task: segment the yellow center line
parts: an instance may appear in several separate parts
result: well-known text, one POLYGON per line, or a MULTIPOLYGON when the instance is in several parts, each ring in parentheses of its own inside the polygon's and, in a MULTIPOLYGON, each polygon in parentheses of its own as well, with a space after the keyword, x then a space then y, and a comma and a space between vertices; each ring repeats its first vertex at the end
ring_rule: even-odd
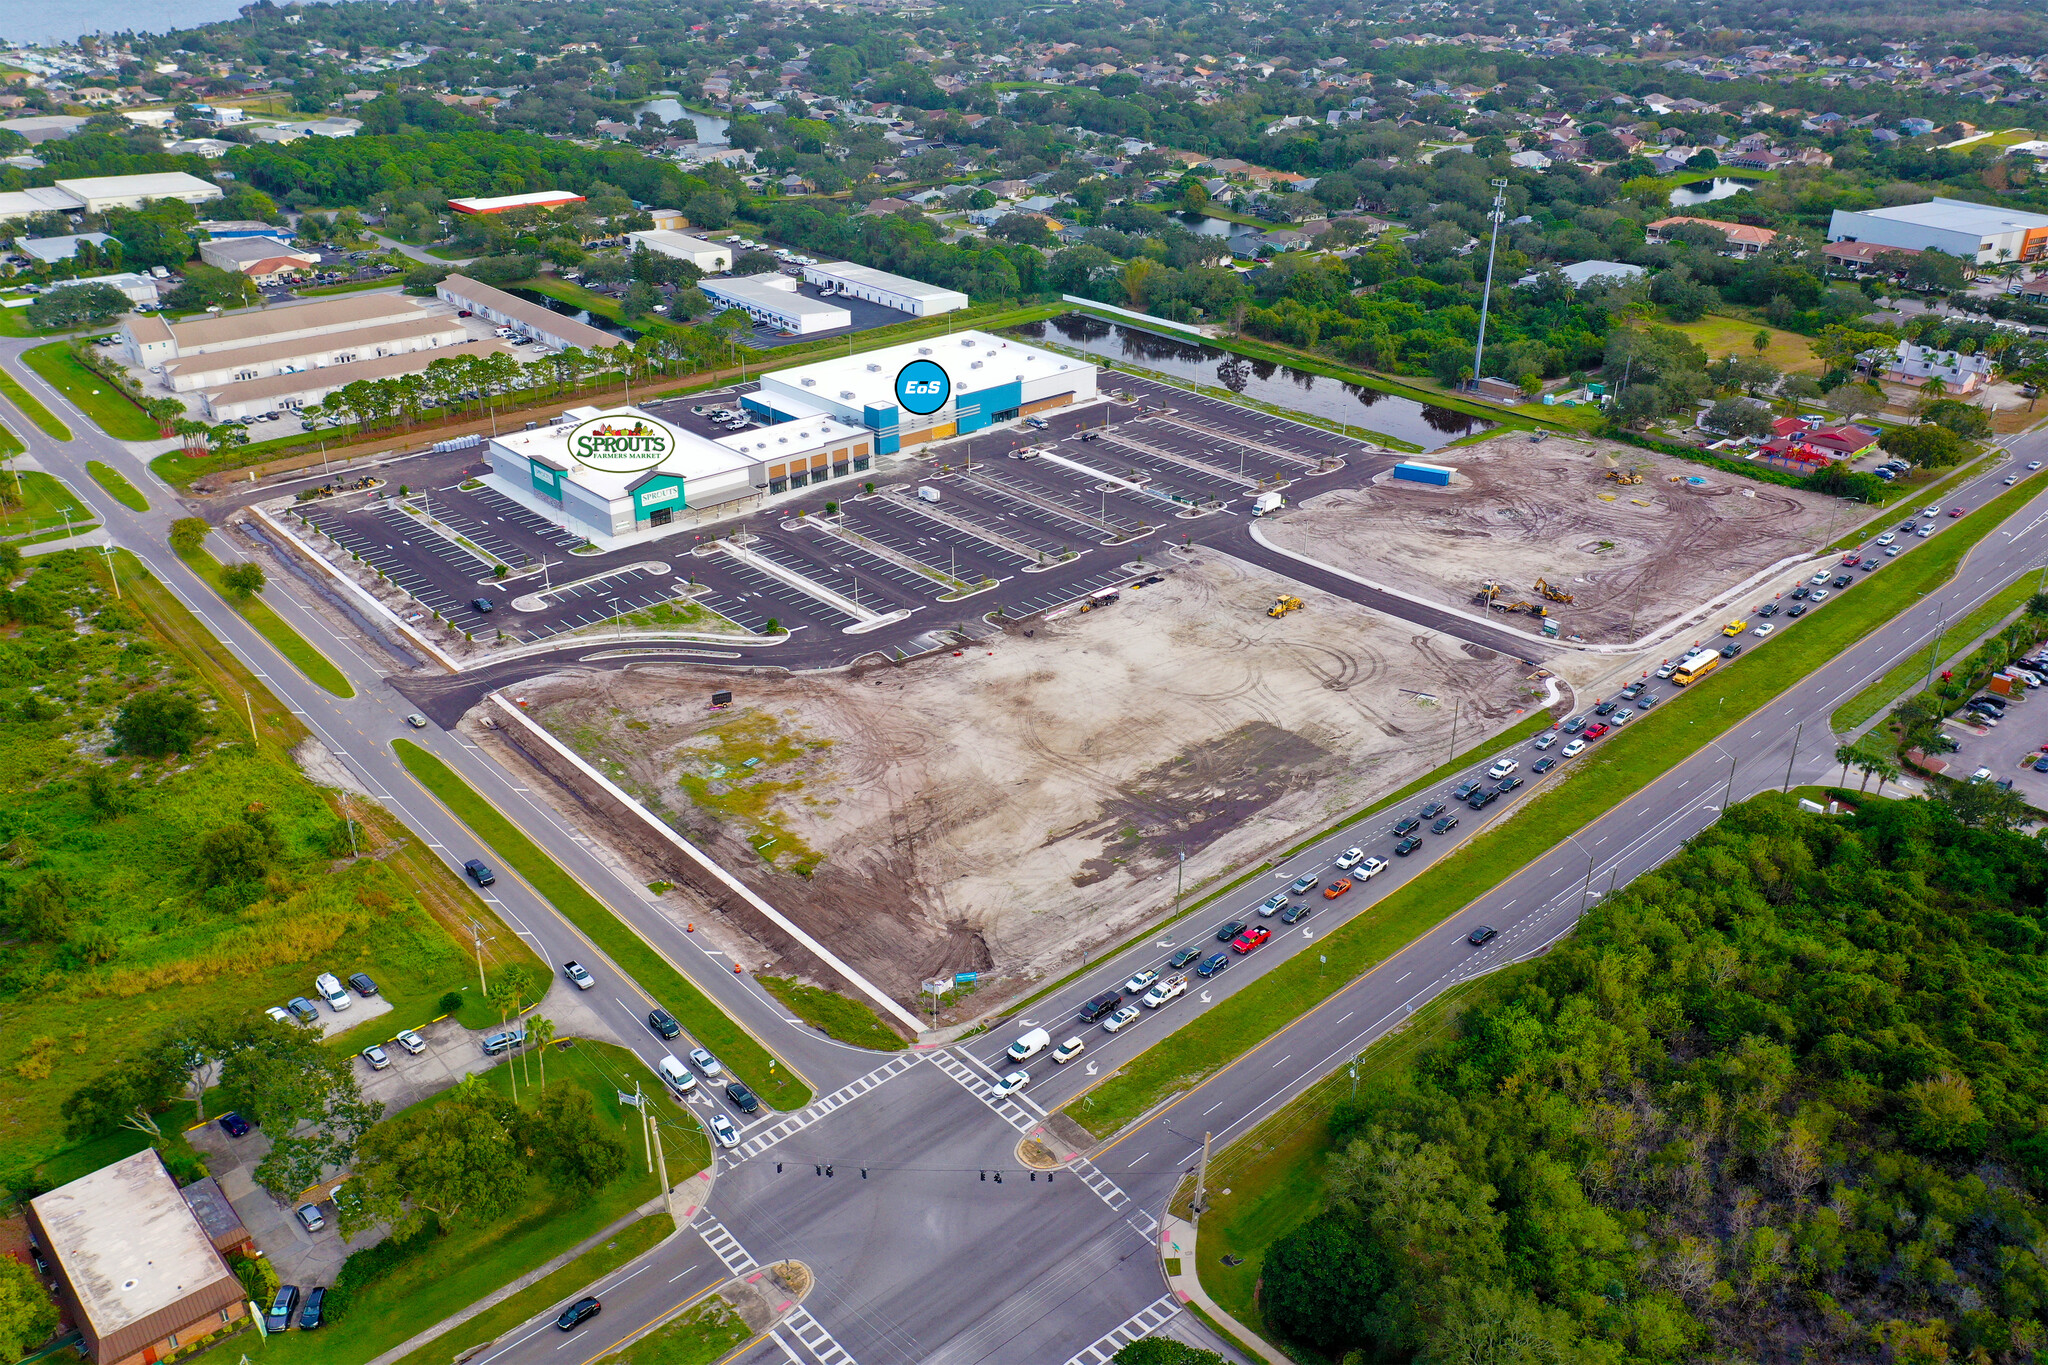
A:
POLYGON ((580 1365, 591 1365, 615 1353, 659 1327, 698 1301, 711 1294, 726 1282, 721 1280, 675 1306, 652 1321, 630 1332, 607 1347, 583 1361, 580 1365))

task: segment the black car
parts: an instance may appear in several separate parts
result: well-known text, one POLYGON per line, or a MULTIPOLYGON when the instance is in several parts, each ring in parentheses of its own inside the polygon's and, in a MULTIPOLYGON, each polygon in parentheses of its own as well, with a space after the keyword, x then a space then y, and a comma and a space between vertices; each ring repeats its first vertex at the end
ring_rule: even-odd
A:
POLYGON ((1226 953, 1219 952, 1212 955, 1200 963, 1197 969, 1197 974, 1202 977, 1210 977, 1228 965, 1230 959, 1226 953))
POLYGON ((1078 1013, 1081 1020, 1085 1022, 1093 1022, 1118 1007, 1123 999, 1121 991, 1108 990, 1092 998, 1080 1007, 1078 1013))
POLYGON ((678 1022, 664 1009, 656 1008, 649 1013, 647 1021, 651 1029, 665 1040, 677 1037, 681 1031, 678 1022))
POLYGON ((488 886, 495 882, 495 872, 486 864, 476 859, 465 860, 464 870, 475 882, 478 886, 488 886))
POLYGON ((1433 833, 1441 835, 1447 833, 1456 828, 1460 818, 1453 814, 1444 816, 1436 820, 1431 827, 1433 833))
POLYGON ((1775 616, 1780 609, 1778 602, 1772 602, 1764 605, 1757 610, 1756 615, 1763 618, 1769 618, 1775 616))
POLYGON ((1482 783, 1477 780, 1467 780, 1454 790, 1453 799, 1460 801, 1467 800, 1475 792, 1481 789, 1482 783))
POLYGON ((1197 960, 1201 954, 1201 949, 1191 947, 1182 949, 1174 954, 1168 961, 1169 970, 1181 970, 1197 960))
POLYGON ((1412 835, 1403 839, 1394 846, 1393 852, 1398 856, 1406 856, 1422 846, 1422 840, 1418 837, 1412 835))
POLYGON ((1475 946, 1482 945, 1497 936, 1498 931, 1490 926, 1481 926, 1468 935, 1468 942, 1475 946))
POLYGON ((1419 819, 1431 819, 1443 813, 1447 808, 1444 802, 1432 800, 1419 813, 1419 819))
POLYGON ((1837 590, 1845 588, 1851 585, 1853 581, 1852 577, 1846 574, 1842 574, 1835 577, 1832 581, 1832 587, 1837 590))
POLYGON ((725 1092, 728 1101, 743 1114, 752 1114, 758 1111, 760 1103, 757 1097, 744 1085, 736 1081, 727 1085, 725 1092))
POLYGON ((1313 910, 1313 902, 1305 902, 1299 904, 1291 905, 1287 911, 1283 912, 1281 919, 1284 924, 1292 925, 1307 917, 1313 910))
POLYGON ((366 973, 358 972, 347 977, 347 984, 356 991, 358 995, 364 998, 375 997, 379 992, 376 983, 366 973))
POLYGON ((1614 700, 1600 702, 1594 709, 1594 715, 1602 717, 1610 715, 1620 703, 1614 700))
POLYGON ((1523 779, 1517 776, 1511 775, 1500 782, 1496 794, 1505 794, 1514 790, 1522 785, 1523 779))
POLYGON ((1626 686, 1620 691, 1619 695, 1622 700, 1633 700, 1644 690, 1647 685, 1644 681, 1639 680, 1626 686))
POLYGON ((1797 603, 1788 609, 1787 616, 1795 619, 1805 614, 1807 608, 1804 603, 1797 603))
POLYGON ((1802 583, 1789 594, 1794 601, 1803 601, 1809 598, 1811 594, 1811 586, 1802 583))
POLYGON ((246 1136, 253 1127, 251 1121, 234 1112, 229 1112, 222 1115, 218 1121, 221 1128, 232 1138, 240 1138, 246 1136))
POLYGON ((1219 942, 1227 942, 1235 938, 1244 931, 1247 926, 1245 922, 1239 921, 1230 921, 1218 927, 1214 934, 1214 939, 1219 942))
POLYGON ((1742 653, 1744 646, 1738 642, 1732 642, 1721 649, 1720 656, 1724 659, 1731 659, 1742 653))
POLYGON ((1646 710, 1656 705, 1658 700, 1655 694, 1645 693, 1636 701, 1639 709, 1646 710))
POLYGON ((1531 772, 1538 775, 1546 773, 1557 765, 1558 759, 1550 757, 1545 757, 1532 764, 1531 772))
POLYGON ((474 610, 480 613, 490 613, 496 608, 494 603, 491 599, 481 598, 471 599, 470 604, 474 610))
POLYGON ((595 1297, 585 1297, 576 1301, 563 1310, 559 1316, 556 1325, 563 1331, 571 1330, 585 1321, 597 1315, 601 1310, 600 1300, 595 1297))
POLYGON ((1467 803, 1468 807, 1475 811, 1482 810, 1500 797, 1500 789, 1489 789, 1475 793, 1467 803))
POLYGON ((304 1306, 299 1318, 299 1326, 301 1330, 313 1330, 322 1326, 324 1304, 325 1288, 316 1286, 310 1289, 307 1293, 304 1306))
POLYGON ((271 1333, 286 1332, 292 1324, 299 1300, 300 1292, 296 1285, 281 1285, 265 1320, 265 1329, 271 1333))
POLYGON ((1397 822, 1392 828, 1392 832, 1398 836, 1404 836, 1409 834, 1420 827, 1421 822, 1419 818, 1409 817, 1397 822))

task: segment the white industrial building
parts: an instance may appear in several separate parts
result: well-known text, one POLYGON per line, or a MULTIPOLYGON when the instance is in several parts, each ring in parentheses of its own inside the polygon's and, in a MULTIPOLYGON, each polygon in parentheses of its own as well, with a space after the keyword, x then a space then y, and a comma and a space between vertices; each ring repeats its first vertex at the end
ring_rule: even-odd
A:
POLYGON ((1937 250, 1975 264, 2036 260, 2048 253, 2048 215, 1940 197, 1925 203, 1862 211, 1834 210, 1827 234, 1828 242, 1859 242, 1914 251, 1937 250))
POLYGON ((916 316, 934 316, 970 306, 969 295, 851 262, 835 262, 803 266, 804 279, 827 293, 859 298, 916 316))
POLYGON ((132 175, 55 180, 53 187, 75 198, 76 206, 94 214, 115 208, 136 210, 153 201, 174 199, 194 205, 223 198, 220 186, 182 172, 161 172, 132 175))
POLYGON ((461 320, 449 315, 422 315, 407 319, 284 341, 268 341, 164 362, 160 371, 173 392, 183 393, 235 383, 462 344, 471 339, 461 320))
POLYGON ((467 356, 486 357, 512 351, 505 343, 494 339, 463 342, 422 352, 401 353, 226 384, 201 391, 206 415, 216 421, 233 421, 280 410, 294 410, 323 402, 333 392, 355 382, 386 379, 420 372, 435 360, 467 356))
POLYGON ((634 231, 627 234, 629 246, 641 246, 663 255, 687 261, 701 271, 714 274, 730 269, 732 256, 731 247, 677 231, 657 229, 634 231))
POLYGON ((892 454, 906 446, 962 435, 1097 397, 1096 365, 980 331, 964 331, 947 337, 907 343, 852 356, 829 359, 763 375, 758 390, 742 397, 741 406, 764 420, 779 423, 825 417, 874 432, 877 454, 892 454), (905 410, 897 394, 897 379, 907 366, 922 359, 943 369, 949 382, 943 404, 922 415, 905 410))
POLYGON ((488 483, 543 517, 607 550, 649 540, 730 516, 772 495, 865 473, 873 465, 873 434, 859 427, 823 418, 713 438, 670 425, 634 407, 572 409, 546 427, 493 437, 487 448, 488 483), (664 431, 672 438, 671 452, 655 467, 632 472, 599 471, 569 454, 570 435, 581 423, 601 416, 664 431))
POLYGON ((698 287, 709 297, 722 305, 739 309, 759 321, 787 334, 808 335, 852 327, 852 317, 848 309, 799 293, 797 279, 774 271, 751 276, 701 281, 698 287))
POLYGON ((449 305, 485 318, 498 325, 508 327, 556 349, 609 350, 621 344, 630 344, 630 339, 603 331, 460 274, 447 276, 436 288, 437 296, 449 305))
POLYGON ((122 320, 122 334, 131 364, 151 369, 170 360, 255 345, 268 345, 419 318, 426 313, 426 305, 400 294, 363 294, 339 296, 312 302, 196 318, 174 323, 159 317, 130 315, 122 320))

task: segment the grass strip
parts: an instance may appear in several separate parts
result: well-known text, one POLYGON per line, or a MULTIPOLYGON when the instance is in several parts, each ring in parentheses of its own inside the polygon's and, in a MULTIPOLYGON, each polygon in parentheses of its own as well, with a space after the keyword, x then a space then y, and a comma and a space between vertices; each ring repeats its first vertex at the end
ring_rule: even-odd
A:
POLYGON ((1834 711, 1830 727, 1844 734, 1877 715, 1902 694, 1919 686, 1938 660, 1943 641, 1949 643, 1951 654, 1962 654, 2020 610, 2034 594, 2036 574, 2024 574, 1989 601, 1959 621, 1951 623, 1929 642, 1927 650, 1905 659, 1834 711))
POLYGON ((59 441, 69 441, 73 439, 72 431, 37 399, 32 396, 12 375, 0 368, 0 394, 4 396, 33 423, 46 434, 59 441))
POLYGON ((357 692, 338 667, 258 597, 238 600, 222 587, 221 576, 224 566, 209 552, 202 549, 190 555, 179 555, 182 561, 218 592, 226 603, 236 611, 308 679, 338 697, 353 698, 357 692))
POLYGON ((148 512, 151 506, 141 491, 115 468, 101 461, 89 460, 87 464, 88 473, 107 493, 123 505, 137 512, 148 512))
POLYGON ((619 1351, 601 1358, 600 1365, 715 1365, 754 1337, 739 1311, 723 1297, 716 1295, 691 1307, 619 1351))
POLYGON ((1028 997, 1008 1005, 1003 1012, 1012 1016, 1059 990, 1063 990, 1106 958, 1120 953, 1197 912, 1326 837, 1387 808, 1402 803, 1470 766, 1476 759, 1549 728, 1551 721, 1546 711, 1539 711, 1508 729, 1483 739, 1480 743, 1373 804, 1317 831, 1280 855, 1249 868, 1233 880, 1193 902, 1177 916, 1151 924, 1121 944, 1095 955, 1092 963, 1081 966, 1028 997))
POLYGON ((638 1221, 604 1244, 581 1254, 569 1263, 400 1358, 398 1365, 444 1365, 475 1347, 485 1345, 552 1306, 570 1299, 578 1289, 593 1283, 635 1259, 673 1233, 676 1224, 668 1213, 660 1212, 638 1221))
POLYGON ((858 1046, 887 1051, 903 1050, 909 1046, 908 1040, 886 1025, 872 1009, 862 1003, 829 990, 805 985, 794 978, 763 975, 756 979, 798 1017, 836 1040, 858 1046))
POLYGON ((775 1066, 772 1054, 683 975, 666 957, 646 942, 518 828, 514 823, 436 756, 406 739, 393 740, 394 749, 407 770, 559 911, 594 941, 619 967, 660 1000, 700 1044, 708 1048, 770 1105, 787 1111, 803 1107, 813 1097, 808 1085, 775 1066))
POLYGON ((1964 519, 1949 533, 1845 592, 1830 608, 1782 627, 1769 647, 1746 654, 1630 724, 1563 771, 1563 781, 1549 785, 1357 917, 1323 935, 1319 954, 1297 954, 1173 1032, 1068 1104, 1064 1111, 1098 1137, 1113 1133, 1157 1104, 1211 1074, 1393 953, 1455 909, 1486 893, 1558 843, 1557 831, 1582 828, 1810 673, 1950 579, 1964 555, 2041 490, 2044 476, 2036 475, 1964 519))
POLYGON ((88 367, 73 353, 69 343, 59 341, 32 348, 23 353, 23 361, 112 438, 128 441, 157 440, 161 435, 155 423, 109 379, 88 367))
POLYGON ((99 529, 99 523, 90 521, 77 522, 69 529, 56 529, 22 537, 11 542, 18 548, 25 548, 50 542, 64 540, 99 529))

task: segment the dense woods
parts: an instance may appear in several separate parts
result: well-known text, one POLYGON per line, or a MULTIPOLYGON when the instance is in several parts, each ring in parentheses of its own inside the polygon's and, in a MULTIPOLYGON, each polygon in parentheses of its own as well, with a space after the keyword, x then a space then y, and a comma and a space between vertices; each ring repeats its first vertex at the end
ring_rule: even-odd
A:
POLYGON ((1337 1358, 1511 1363, 1544 1361, 2033 1361, 2048 1313, 2048 1224, 2039 1199, 2048 1178, 2041 1046, 2048 992, 2042 913, 2048 850, 1969 807, 1933 801, 1870 801, 1850 818, 1805 815, 1787 798, 1768 794, 1733 810, 1675 860, 1602 904, 1535 970, 1466 1011, 1456 1035, 1394 1084, 1363 1093, 1335 1114, 1325 1210, 1268 1251, 1260 1305, 1270 1327, 1337 1358))

